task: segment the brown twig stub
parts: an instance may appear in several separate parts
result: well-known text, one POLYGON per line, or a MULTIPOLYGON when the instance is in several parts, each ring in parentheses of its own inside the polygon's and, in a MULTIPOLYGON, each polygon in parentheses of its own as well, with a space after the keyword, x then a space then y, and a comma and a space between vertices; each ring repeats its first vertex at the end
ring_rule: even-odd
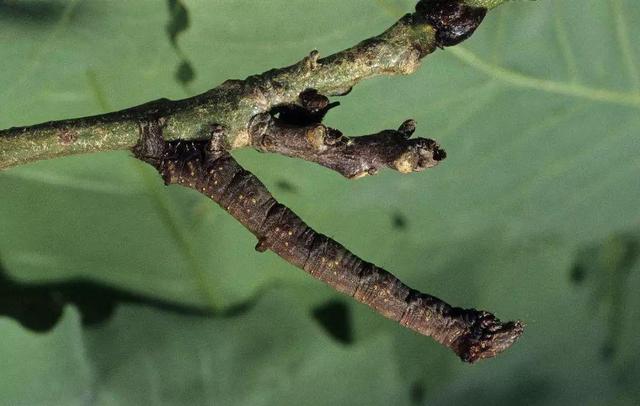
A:
POLYGON ((415 331, 431 337, 454 351, 467 363, 494 356, 509 347, 522 333, 522 325, 518 322, 503 323, 487 312, 453 307, 437 298, 411 289, 390 273, 356 256, 336 241, 313 230, 288 208, 276 201, 264 185, 251 173, 243 169, 227 151, 220 148, 220 143, 213 137, 211 141, 180 142, 165 142, 162 137, 162 124, 148 123, 140 126, 142 137, 134 152, 138 158, 153 165, 159 172, 167 184, 177 184, 196 189, 220 205, 259 239, 256 249, 260 251, 271 250, 289 262, 336 289, 371 307, 381 314, 415 331))
POLYGON ((340 105, 339 102, 330 102, 328 97, 319 93, 316 89, 307 89, 299 94, 297 103, 278 105, 271 109, 270 113, 291 126, 304 126, 312 124, 321 123, 328 111, 340 105))
POLYGON ((447 156, 435 140, 411 137, 417 128, 414 120, 407 120, 396 130, 386 130, 359 137, 349 137, 322 124, 323 117, 339 103, 331 103, 326 95, 345 95, 360 81, 377 75, 410 74, 416 70, 424 57, 438 48, 456 44, 469 37, 483 20, 487 10, 505 0, 420 0, 415 13, 407 14, 381 34, 363 41, 350 48, 320 59, 317 50, 294 65, 251 76, 244 80, 231 80, 202 94, 179 101, 160 100, 114 113, 0 131, 0 169, 31 161, 70 154, 132 148, 136 157, 155 166, 167 184, 178 184, 195 189, 218 203, 258 238, 257 251, 271 250, 308 273, 392 319, 447 346, 468 362, 491 357, 509 347, 522 334, 523 326, 518 322, 503 323, 488 312, 453 307, 437 298, 409 288, 390 273, 357 257, 337 242, 313 230, 288 208, 277 202, 262 183, 238 164, 229 153, 230 149, 251 146, 261 151, 278 153, 318 163, 349 178, 371 175, 386 167, 405 173, 420 171, 437 165, 447 156))
POLYGON ((277 153, 314 162, 338 172, 344 176, 351 179, 374 174, 386 166, 403 173, 417 172, 435 166, 446 157, 446 154, 434 140, 423 138, 408 139, 415 129, 415 121, 407 120, 396 130, 384 130, 374 134, 356 137, 346 137, 339 131, 318 123, 302 126, 293 125, 268 113, 262 113, 254 117, 250 122, 249 129, 252 145, 260 151, 277 153))
POLYGON ((125 149, 130 149, 137 141, 139 121, 151 120, 160 111, 166 122, 163 135, 169 140, 204 140, 208 126, 215 122, 225 124, 227 141, 232 149, 250 146, 247 124, 254 115, 272 110, 276 106, 297 104, 315 112, 317 118, 336 104, 320 109, 313 105, 322 101, 310 93, 312 103, 305 106, 304 100, 296 100, 305 89, 313 88, 324 94, 335 96, 346 94, 361 81, 379 75, 411 74, 417 70, 423 58, 440 47, 456 44, 470 36, 481 22, 486 12, 485 7, 494 7, 505 0, 420 0, 414 13, 406 14, 384 32, 337 53, 320 58, 318 52, 314 51, 297 63, 280 69, 272 69, 244 80, 228 80, 219 86, 199 95, 176 101, 160 100, 109 114, 45 123, 38 125, 0 130, 0 170, 33 161, 74 154, 125 149))

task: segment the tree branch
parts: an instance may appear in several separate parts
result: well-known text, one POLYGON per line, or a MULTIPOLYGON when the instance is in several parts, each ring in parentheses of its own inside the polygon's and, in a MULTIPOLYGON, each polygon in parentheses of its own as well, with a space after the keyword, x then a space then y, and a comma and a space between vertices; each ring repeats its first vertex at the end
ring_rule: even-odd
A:
POLYGON ((118 112, 83 118, 50 122, 34 126, 11 128, 0 132, 0 170, 30 162, 68 155, 131 148, 138 140, 138 122, 162 115, 166 122, 164 134, 167 140, 201 140, 208 138, 208 128, 215 123, 222 123, 226 129, 226 144, 233 149, 251 145, 248 127, 251 118, 257 114, 267 112, 280 105, 296 103, 299 94, 306 89, 316 89, 322 94, 343 95, 361 80, 379 75, 410 74, 418 68, 421 59, 439 47, 453 45, 470 36, 482 20, 487 8, 493 8, 505 0, 423 0, 418 3, 416 12, 406 15, 383 33, 359 43, 353 47, 321 59, 316 50, 293 66, 272 70, 242 80, 230 80, 211 90, 191 98, 175 101, 163 99, 118 112))
POLYGON ((238 164, 228 152, 235 148, 252 146, 262 151, 275 152, 316 162, 351 178, 375 173, 383 167, 390 167, 404 173, 422 170, 437 165, 446 155, 434 140, 420 138, 410 139, 416 124, 408 119, 396 130, 385 130, 372 135, 350 138, 320 123, 329 109, 336 106, 326 96, 344 95, 362 79, 383 74, 409 74, 417 69, 421 59, 438 48, 455 45, 469 37, 482 21, 487 11, 506 0, 420 0, 413 14, 407 14, 385 32, 338 53, 319 60, 316 50, 295 65, 250 77, 243 81, 231 80, 203 94, 180 101, 161 100, 118 112, 92 117, 46 123, 35 126, 9 129, 0 132, 0 170, 31 161, 70 154, 132 148, 136 157, 155 166, 167 184, 175 183, 198 190, 219 204, 258 238, 257 251, 272 250, 286 260, 340 291, 368 305, 383 315, 435 340, 456 352, 464 361, 471 362, 494 356, 509 347, 522 333, 523 325, 518 321, 503 323, 489 312, 453 307, 434 297, 409 288, 388 272, 362 260, 335 241, 311 229, 297 215, 274 199, 262 183, 238 164))
POLYGON ((154 166, 167 184, 177 184, 197 190, 217 203, 258 238, 257 251, 271 250, 290 263, 345 294, 369 306, 382 315, 433 339, 452 350, 465 362, 473 362, 494 356, 511 346, 523 331, 523 324, 517 321, 503 323, 489 312, 453 307, 437 298, 410 288, 390 273, 357 257, 336 241, 313 230, 288 208, 277 202, 262 183, 251 173, 243 169, 224 147, 224 140, 220 127, 213 127, 211 141, 177 142, 164 142, 162 134, 164 122, 160 120, 141 124, 141 142, 133 149, 136 157, 154 166))
POLYGON ((343 136, 341 132, 318 123, 305 126, 292 126, 266 113, 255 115, 250 124, 249 129, 252 145, 261 152, 273 152, 318 163, 343 175, 348 178, 353 179, 376 174, 382 167, 389 167, 403 173, 417 172, 435 166, 447 156, 434 140, 421 138, 409 139, 415 129, 415 123, 412 119, 405 121, 398 130, 384 130, 375 134, 351 138, 343 136))

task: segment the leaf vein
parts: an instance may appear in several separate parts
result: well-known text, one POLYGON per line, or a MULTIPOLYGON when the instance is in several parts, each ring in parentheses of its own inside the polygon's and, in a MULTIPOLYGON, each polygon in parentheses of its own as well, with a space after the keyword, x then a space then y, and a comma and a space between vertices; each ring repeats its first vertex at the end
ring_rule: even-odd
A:
POLYGON ((580 84, 561 81, 557 81, 539 78, 508 69, 485 61, 480 58, 473 52, 463 47, 458 46, 449 48, 449 52, 463 62, 475 69, 487 75, 512 86, 532 89, 544 92, 585 99, 593 101, 640 108, 640 94, 623 92, 602 88, 598 88, 586 86, 580 84))
POLYGON ((634 60, 635 60, 629 39, 628 31, 628 27, 624 18, 624 14, 621 0, 613 0, 611 4, 615 22, 617 40, 620 50, 634 89, 636 93, 640 93, 640 73, 634 60))

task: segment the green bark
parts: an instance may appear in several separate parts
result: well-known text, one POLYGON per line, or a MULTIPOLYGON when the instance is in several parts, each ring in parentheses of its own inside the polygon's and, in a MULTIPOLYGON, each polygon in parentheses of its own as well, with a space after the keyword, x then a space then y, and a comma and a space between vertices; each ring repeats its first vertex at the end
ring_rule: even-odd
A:
MULTIPOLYGON (((166 124, 163 134, 167 140, 189 140, 210 138, 211 125, 219 124, 224 127, 229 149, 250 146, 248 124, 254 115, 268 111, 277 104, 295 103, 300 92, 309 88, 317 89, 321 94, 338 95, 347 92, 361 80, 378 75, 410 74, 418 68, 422 58, 437 49, 436 30, 414 13, 406 15, 383 33, 359 43, 353 47, 321 59, 315 51, 298 63, 281 69, 274 69, 246 79, 228 81, 209 91, 191 98, 175 101, 161 100, 118 112, 98 116, 45 123, 34 126, 15 128, 0 131, 0 170, 34 161, 75 154, 130 149, 139 139, 139 122, 154 117, 163 118, 166 124)), ((465 4, 492 8, 505 0, 464 0, 465 4)))
POLYGON ((496 7, 508 0, 464 0, 464 3, 469 6, 476 7, 482 7, 487 9, 491 9, 496 7))

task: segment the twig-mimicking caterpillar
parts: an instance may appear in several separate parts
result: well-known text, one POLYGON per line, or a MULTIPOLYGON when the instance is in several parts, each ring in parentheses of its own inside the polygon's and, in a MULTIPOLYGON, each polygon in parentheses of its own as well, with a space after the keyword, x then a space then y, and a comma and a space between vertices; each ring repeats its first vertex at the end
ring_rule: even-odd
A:
POLYGON ((509 347, 522 333, 523 325, 519 322, 502 322, 489 312, 453 307, 437 298, 410 288, 390 273, 357 257, 336 241, 313 230, 288 208, 276 201, 264 185, 251 173, 242 168, 224 147, 220 126, 214 126, 211 140, 190 142, 164 142, 162 135, 162 119, 140 124, 141 141, 134 149, 135 156, 153 165, 160 173, 166 184, 177 184, 198 190, 221 206, 258 238, 257 251, 271 250, 289 262, 339 291, 369 306, 381 314, 421 334, 429 336, 453 350, 463 361, 472 362, 493 356, 509 347))

